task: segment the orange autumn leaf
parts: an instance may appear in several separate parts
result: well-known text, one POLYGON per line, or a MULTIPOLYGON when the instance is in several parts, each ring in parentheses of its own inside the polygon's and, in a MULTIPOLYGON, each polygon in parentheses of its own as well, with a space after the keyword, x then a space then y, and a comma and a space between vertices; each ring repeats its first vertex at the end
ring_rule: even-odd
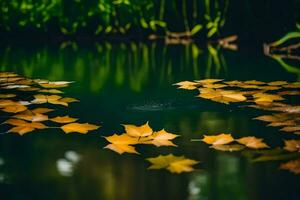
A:
POLYGON ((217 135, 204 135, 204 139, 203 137, 202 141, 208 144, 217 145, 221 145, 230 143, 234 141, 233 136, 232 138, 231 134, 222 134, 224 133, 217 135))
POLYGON ((254 137, 252 136, 247 136, 249 137, 245 137, 238 139, 236 139, 237 142, 246 146, 247 147, 255 149, 268 148, 269 146, 263 142, 261 141, 264 139, 254 137))
POLYGON ((146 124, 139 126, 128 124, 127 125, 125 124, 123 125, 127 134, 133 137, 145 137, 151 135, 153 132, 152 128, 149 126, 148 121, 146 124))
POLYGON ((90 131, 98 129, 100 126, 95 125, 87 123, 69 123, 71 124, 67 124, 61 127, 60 127, 64 132, 68 134, 68 133, 75 132, 85 134, 89 132, 90 131))
POLYGON ((70 123, 74 122, 78 120, 77 118, 73 118, 68 116, 58 116, 49 120, 51 120, 51 121, 59 123, 70 123))

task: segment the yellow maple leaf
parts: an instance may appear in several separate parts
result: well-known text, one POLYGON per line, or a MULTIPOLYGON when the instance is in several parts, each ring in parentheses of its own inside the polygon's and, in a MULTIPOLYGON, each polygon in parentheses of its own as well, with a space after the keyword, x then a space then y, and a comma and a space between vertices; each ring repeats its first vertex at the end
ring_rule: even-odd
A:
POLYGON ((145 142, 141 141, 142 143, 147 144, 152 144, 158 147, 161 146, 176 146, 173 142, 169 141, 174 139, 179 136, 178 135, 171 133, 168 132, 163 129, 161 131, 155 132, 151 135, 150 134, 147 138, 143 139, 146 140, 145 142))
POLYGON ((238 139, 236 139, 237 142, 246 146, 250 148, 257 149, 266 148, 270 147, 268 145, 261 141, 264 139, 254 137, 252 136, 247 136, 249 137, 245 137, 238 139))
POLYGON ((285 144, 284 149, 291 152, 300 152, 300 140, 296 140, 292 139, 290 140, 285 140, 284 142, 285 144))
POLYGON ((227 134, 221 133, 223 134, 215 135, 204 135, 204 139, 203 137, 202 141, 208 144, 217 145, 221 145, 230 143, 234 141, 233 136, 232 138, 231 134, 227 134))
POLYGON ((59 123, 70 123, 74 122, 78 120, 77 118, 73 118, 68 116, 58 116, 49 120, 51 120, 51 121, 59 123))
POLYGON ((130 145, 138 144, 140 142, 138 137, 132 137, 126 134, 119 135, 115 134, 114 135, 106 137, 105 138, 107 141, 111 143, 104 147, 112 150, 120 154, 122 154, 126 152, 129 153, 134 153, 138 154, 138 152, 134 149, 136 148, 130 145))
POLYGON ((30 132, 36 129, 43 129, 48 128, 47 126, 41 123, 37 122, 32 122, 30 123, 23 120, 17 119, 10 119, 4 122, 4 123, 12 125, 17 127, 15 127, 11 128, 8 132, 18 133, 18 134, 22 135, 26 133, 30 132))
POLYGON ((123 125, 127 134, 133 137, 145 137, 151 135, 153 132, 152 128, 149 126, 148 121, 146 124, 139 126, 129 124, 125 125, 125 124, 123 125))
POLYGON ((60 127, 65 133, 69 133, 74 132, 85 134, 90 131, 98 129, 100 126, 95 125, 87 123, 69 123, 71 124, 67 124, 61 127, 60 127))

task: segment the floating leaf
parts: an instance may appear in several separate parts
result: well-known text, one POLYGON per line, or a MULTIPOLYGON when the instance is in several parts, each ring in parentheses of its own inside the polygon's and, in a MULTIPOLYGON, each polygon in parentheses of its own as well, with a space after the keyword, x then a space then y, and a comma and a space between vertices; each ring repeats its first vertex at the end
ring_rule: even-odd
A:
POLYGON ((157 157, 149 158, 145 159, 148 160, 152 165, 147 169, 162 169, 164 168, 168 170, 173 173, 177 173, 188 172, 194 171, 193 165, 197 164, 200 162, 195 160, 185 158, 184 156, 174 156, 173 154, 169 154, 167 155, 160 155, 157 157))
POLYGON ((184 81, 176 83, 174 85, 180 86, 177 88, 189 90, 193 90, 196 89, 199 84, 200 83, 197 83, 189 81, 184 81))
POLYGON ((256 103, 259 102, 271 102, 279 100, 284 100, 284 98, 279 95, 273 94, 262 93, 258 93, 253 95, 254 99, 254 100, 256 103))
POLYGON ((173 142, 169 141, 179 136, 168 132, 163 129, 161 131, 155 132, 151 135, 147 137, 148 141, 144 142, 145 143, 152 144, 158 147, 161 146, 176 146, 173 142))
POLYGON ((236 139, 237 142, 246 146, 250 148, 257 149, 266 148, 270 147, 268 145, 261 141, 264 139, 262 139, 251 136, 247 137, 245 137, 238 139, 236 139))
POLYGON ((73 118, 68 116, 61 116, 63 117, 60 116, 50 119, 51 121, 59 123, 70 123, 74 122, 78 120, 77 118, 73 118))
POLYGON ((68 106, 68 103, 64 101, 60 101, 62 100, 62 97, 57 95, 47 95, 37 94, 39 95, 34 95, 34 97, 35 99, 31 101, 31 103, 38 104, 48 103, 52 104, 56 104, 66 106, 68 106))
POLYGON ((21 113, 13 116, 15 118, 21 119, 34 122, 39 122, 46 121, 48 120, 48 116, 43 114, 31 112, 32 111, 27 110, 27 111, 21 113))
POLYGON ((300 152, 300 140, 295 140, 291 139, 293 140, 285 140, 284 142, 285 144, 284 149, 291 152, 300 152))
POLYGON ((71 124, 67 124, 61 127, 60 127, 65 133, 69 133, 74 132, 85 134, 90 131, 98 129, 101 126, 92 125, 94 124, 84 123, 69 123, 71 124))
POLYGON ((17 119, 10 119, 4 122, 7 124, 11 124, 10 125, 16 126, 8 131, 8 132, 17 133, 20 135, 23 135, 36 129, 42 129, 49 128, 43 124, 38 122, 34 122, 30 123, 23 120, 17 119))
POLYGON ((230 143, 235 140, 233 138, 231 135, 232 134, 222 134, 224 133, 217 135, 204 135, 204 139, 203 137, 202 141, 208 144, 217 145, 221 145, 230 143))
POLYGON ((298 160, 292 160, 285 163, 281 164, 279 168, 282 169, 289 170, 289 171, 294 173, 296 174, 300 174, 300 159, 296 159, 298 160))
POLYGON ((112 144, 110 144, 104 147, 112 150, 120 154, 122 154, 126 152, 129 153, 133 153, 138 154, 138 152, 134 149, 136 148, 130 145, 138 144, 139 142, 139 138, 135 137, 132 137, 126 134, 119 135, 115 134, 114 135, 107 137, 105 137, 106 140, 112 144))
POLYGON ((200 94, 197 96, 199 97, 212 100, 213 101, 214 101, 227 104, 231 102, 241 102, 247 100, 247 98, 241 93, 240 93, 233 91, 221 90, 217 89, 205 88, 201 88, 200 90, 199 88, 200 94))
POLYGON ((130 125, 131 124, 127 125, 123 125, 127 134, 133 137, 143 137, 151 135, 153 132, 152 128, 149 126, 148 122, 145 124, 140 126, 130 125))

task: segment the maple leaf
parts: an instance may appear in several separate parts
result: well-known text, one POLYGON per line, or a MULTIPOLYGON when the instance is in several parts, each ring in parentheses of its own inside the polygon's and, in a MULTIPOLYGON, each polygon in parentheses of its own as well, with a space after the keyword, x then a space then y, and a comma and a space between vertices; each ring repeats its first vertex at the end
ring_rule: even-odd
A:
POLYGON ((298 160, 292 160, 285 163, 281 164, 279 168, 281 169, 288 170, 291 172, 295 173, 296 174, 300 174, 300 159, 296 159, 298 160))
POLYGON ((38 104, 48 103, 53 104, 57 104, 65 106, 69 106, 67 105, 69 104, 63 101, 61 101, 59 100, 63 98, 62 97, 57 95, 47 95, 37 94, 39 95, 34 95, 34 97, 35 99, 31 101, 31 103, 38 104))
POLYGON ((147 139, 149 140, 142 143, 147 144, 152 144, 158 147, 161 146, 176 146, 173 142, 169 141, 174 139, 179 136, 175 134, 173 134, 168 132, 163 129, 161 131, 155 132, 151 135, 144 139, 147 140, 147 139))
POLYGON ((90 131, 98 129, 100 126, 95 125, 87 123, 70 123, 65 125, 61 127, 60 127, 64 132, 68 134, 68 133, 75 132, 85 134, 90 131))
POLYGON ((270 147, 268 145, 261 141, 264 139, 257 138, 252 136, 247 136, 249 137, 245 137, 238 139, 236 139, 237 142, 246 146, 250 148, 257 149, 266 148, 270 147))
POLYGON ((59 123, 70 123, 74 122, 78 120, 77 118, 73 118, 68 116, 58 116, 49 120, 51 120, 51 121, 59 123))
POLYGON ((132 137, 127 134, 124 134, 120 135, 114 134, 114 135, 106 137, 105 138, 107 141, 111 143, 104 147, 112 150, 120 154, 122 154, 126 152, 128 153, 132 153, 139 154, 135 149, 136 148, 130 145, 138 144, 140 142, 138 137, 132 137))
POLYGON ((192 90, 197 89, 197 87, 199 84, 199 83, 188 81, 181 81, 183 82, 179 82, 172 85, 176 85, 180 87, 177 88, 181 89, 192 90))
POLYGON ((149 158, 145 159, 148 160, 151 164, 151 166, 147 168, 150 169, 162 169, 164 168, 168 170, 173 173, 179 173, 177 174, 184 172, 190 172, 194 170, 194 169, 192 166, 199 163, 199 161, 194 160, 185 158, 184 156, 174 156, 173 154, 169 154, 167 155, 160 155, 157 157, 149 158))
POLYGON ((291 152, 300 152, 300 140, 296 140, 292 139, 293 140, 285 140, 284 143, 285 144, 284 149, 291 152))
POLYGON ((145 137, 151 135, 153 132, 152 128, 149 126, 148 122, 145 124, 140 126, 130 125, 132 124, 124 125, 123 125, 127 134, 133 137, 145 137))
POLYGON ((229 90, 225 90, 206 88, 201 88, 200 90, 199 88, 200 94, 197 96, 199 97, 222 103, 228 104, 231 102, 241 102, 247 100, 247 98, 241 93, 229 90))
POLYGON ((46 121, 48 120, 48 116, 43 114, 31 112, 31 111, 28 110, 13 116, 15 118, 21 119, 29 121, 36 122, 46 121))
POLYGON ((257 103, 262 102, 271 102, 279 100, 284 100, 284 98, 279 95, 273 94, 262 93, 258 93, 253 95, 254 99, 254 100, 256 103, 259 102, 257 103))
POLYGON ((233 136, 232 138, 231 134, 222 134, 224 133, 217 135, 204 135, 204 139, 203 137, 202 141, 208 144, 217 145, 221 145, 230 143, 234 141, 233 136))
POLYGON ((43 129, 48 128, 47 126, 41 123, 37 122, 31 122, 31 123, 18 119, 10 119, 4 122, 4 123, 12 125, 17 127, 15 127, 11 128, 8 132, 17 133, 20 135, 23 135, 36 129, 43 129))

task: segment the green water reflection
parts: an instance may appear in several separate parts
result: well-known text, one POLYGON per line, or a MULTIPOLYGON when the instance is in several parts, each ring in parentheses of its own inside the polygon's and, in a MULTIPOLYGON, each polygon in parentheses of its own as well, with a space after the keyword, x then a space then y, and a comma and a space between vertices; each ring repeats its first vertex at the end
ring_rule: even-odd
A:
POLYGON ((258 112, 250 109, 223 105, 208 101, 196 99, 190 91, 177 90, 172 84, 179 81, 207 78, 222 78, 230 80, 250 80, 255 79, 263 81, 283 80, 296 81, 299 76, 288 71, 268 57, 261 54, 226 51, 217 47, 198 46, 194 44, 189 46, 163 46, 153 43, 96 44, 92 46, 82 46, 71 43, 58 47, 12 46, 1 50, 0 71, 13 71, 31 78, 42 78, 50 80, 75 80, 75 84, 65 90, 67 95, 80 99, 80 104, 70 106, 68 112, 73 117, 79 116, 82 120, 97 124, 101 122, 102 128, 95 133, 86 135, 66 135, 54 130, 41 130, 21 137, 13 134, 0 136, 0 194, 7 199, 180 199, 299 199, 299 178, 291 173, 278 169, 278 162, 252 163, 238 154, 218 152, 201 143, 190 143, 191 138, 200 138, 204 133, 213 134, 223 132, 231 133, 236 137, 252 135, 265 138, 266 143, 274 146, 282 143, 281 137, 276 129, 268 128, 250 119, 257 116, 258 112), (120 156, 111 151, 101 149, 107 144, 102 137, 122 130, 121 123, 141 124, 149 121, 156 130, 163 128, 182 136, 174 141, 180 147, 149 147, 137 146, 141 156, 131 155, 120 156), (199 170, 188 174, 175 175, 165 171, 147 171, 148 163, 144 161, 145 158, 168 153, 185 156, 202 161, 198 166, 199 170), (211 53, 217 51, 217 55, 211 53))

